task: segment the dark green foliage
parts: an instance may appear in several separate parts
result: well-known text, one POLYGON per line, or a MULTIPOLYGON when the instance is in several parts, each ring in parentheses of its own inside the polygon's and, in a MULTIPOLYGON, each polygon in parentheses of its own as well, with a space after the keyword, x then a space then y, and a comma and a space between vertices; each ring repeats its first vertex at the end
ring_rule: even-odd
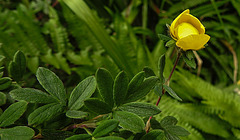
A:
POLYGON ((171 38, 167 36, 162 34, 158 34, 159 39, 164 41, 168 41, 172 39, 171 38))
POLYGON ((114 104, 113 97, 113 84, 114 82, 111 75, 109 71, 103 68, 99 68, 101 69, 98 69, 96 73, 96 77, 98 85, 98 89, 101 96, 106 103, 107 103, 111 106, 115 105, 114 104))
POLYGON ((167 41, 165 45, 167 47, 175 47, 176 45, 176 41, 171 39, 170 41, 169 39, 168 43, 167 41))
POLYGON ((48 93, 49 91, 49 95, 50 94, 62 104, 66 105, 66 92, 64 86, 62 82, 54 73, 47 69, 42 67, 38 68, 36 76, 39 82, 48 93))
POLYGON ((178 96, 169 86, 165 85, 163 85, 163 87, 169 94, 170 95, 174 98, 180 101, 181 101, 183 100, 179 97, 178 96))
POLYGON ((152 76, 147 78, 143 81, 143 82, 139 87, 137 90, 130 92, 127 93, 126 101, 124 102, 132 102, 140 99, 147 95, 149 92, 155 85, 158 80, 158 78, 154 76, 152 76))
POLYGON ((88 116, 88 113, 81 111, 73 110, 69 110, 66 112, 66 116, 70 118, 80 119, 85 117, 88 116))
POLYGON ((123 138, 114 136, 108 136, 106 137, 98 138, 95 140, 125 140, 123 138))
POLYGON ((39 90, 30 88, 21 88, 13 90, 10 93, 11 97, 16 100, 24 100, 30 103, 50 103, 57 102, 57 100, 56 100, 51 96, 39 90))
MULTIPOLYGON (((14 100, 25 100, 26 108, 15 111, 18 115, 9 116, 14 118, 6 128, 1 126, 0 139, 15 139, 21 129, 30 132, 18 136, 19 139, 31 139, 34 134, 27 125, 27 117, 40 108, 47 106, 41 113, 51 111, 49 117, 37 125, 31 125, 37 135, 40 129, 50 133, 42 137, 59 139, 69 137, 72 130, 56 131, 77 123, 79 128, 73 130, 75 139, 87 138, 92 139, 91 133, 96 127, 106 120, 111 120, 113 114, 122 110, 130 112, 141 119, 138 115, 143 116, 155 115, 158 123, 166 116, 171 115, 177 118, 179 126, 171 125, 165 128, 165 139, 179 139, 179 136, 188 134, 182 127, 188 130, 191 134, 186 137, 180 137, 184 140, 220 139, 239 139, 239 130, 240 126, 239 117, 239 86, 236 84, 240 76, 239 67, 240 53, 239 2, 235 0, 219 0, 175 1, 171 0, 165 1, 148 0, 139 1, 135 0, 119 1, 90 0, 84 1, 73 0, 49 1, 31 1, 25 0, 17 2, 8 0, 0 2, 0 106, 0 119, 10 109, 16 104, 14 100), (164 77, 168 76, 172 68, 176 53, 176 41, 171 38, 168 29, 173 19, 186 9, 190 9, 191 14, 197 17, 205 26, 206 32, 211 38, 205 48, 193 54, 191 50, 184 53, 170 81, 170 86, 162 87, 165 81, 164 77), (84 101, 94 97, 108 108, 107 114, 99 117, 84 105, 84 101), (122 69, 129 76, 130 82, 122 82, 125 88, 120 88, 124 93, 127 88, 126 97, 120 95, 122 91, 114 91, 113 85, 119 83, 112 80, 122 69), (45 75, 38 79, 47 93, 41 89, 34 76, 39 66, 46 67, 57 74, 45 75), (162 112, 158 115, 159 109, 153 107, 160 95, 162 98, 159 106, 162 112), (162 94, 164 88, 174 97, 182 100, 181 102, 162 94), (132 103, 132 101, 139 101, 151 103, 139 108, 139 103, 132 103), (165 67, 160 63, 159 58, 165 53, 165 67), (194 74, 198 74, 200 78, 192 75, 181 69, 185 69, 194 74), (48 127, 53 127, 54 131, 43 130, 48 127), (96 81, 92 75, 100 68, 96 73, 96 81), (153 89, 155 94, 147 94, 153 89), (144 72, 136 73, 144 68, 144 72), (199 65, 202 59, 203 65, 199 65), (143 109, 147 113, 141 113, 143 109), (61 78, 63 82, 56 76, 57 75, 61 78), (54 111, 59 112, 54 115, 54 111), (160 77, 151 77, 156 75, 160 77)), ((161 139, 163 128, 153 126, 148 134, 143 133, 133 134, 134 129, 127 126, 129 131, 128 135, 120 135, 124 130, 120 127, 98 139, 132 139, 151 138, 161 139)), ((121 120, 125 122, 127 118, 121 120)))
POLYGON ((75 135, 68 138, 65 140, 91 140, 92 136, 87 134, 81 134, 79 135, 75 135))
POLYGON ((42 131, 42 136, 46 139, 59 140, 63 140, 74 135, 74 133, 69 131, 62 131, 51 129, 45 129, 43 130, 42 131))
POLYGON ((28 124, 30 125, 34 125, 32 124, 36 125, 40 124, 51 119, 55 116, 61 113, 63 109, 63 106, 59 104, 53 103, 52 104, 48 104, 38 108, 29 115, 28 120, 28 124))
POLYGON ((149 139, 154 140, 164 140, 164 132, 161 130, 154 130, 144 135, 140 140, 151 140, 149 139))
POLYGON ((112 108, 106 103, 100 100, 95 98, 90 98, 92 99, 88 99, 84 101, 85 106, 90 110, 94 112, 99 114, 103 114, 110 113, 112 110, 112 108))
POLYGON ((127 97, 129 93, 132 93, 138 89, 141 85, 144 80, 144 77, 145 73, 146 72, 142 71, 140 72, 133 77, 129 83, 128 88, 127 94, 128 92, 127 97))
POLYGON ((149 67, 144 67, 143 70, 145 73, 145 77, 155 76, 155 74, 153 70, 149 67))
POLYGON ((128 84, 129 82, 128 77, 126 73, 122 71, 122 72, 119 73, 116 77, 114 81, 113 90, 113 97, 114 101, 117 106, 121 105, 124 101, 125 103, 125 99, 127 94, 128 88, 128 84))
POLYGON ((176 126, 177 122, 176 118, 170 116, 166 116, 168 117, 163 118, 160 123, 160 124, 164 131, 166 138, 166 139, 170 140, 175 139, 179 139, 179 140, 181 139, 177 136, 188 136, 190 133, 188 131, 181 127, 180 126, 176 126))
POLYGON ((32 139, 35 133, 34 130, 28 127, 24 126, 16 126, 16 127, 5 129, 1 129, 0 132, 0 138, 4 140, 5 139, 11 140, 18 139, 26 139, 26 140, 30 139, 28 140, 32 139))
POLYGON ((12 79, 8 77, 2 77, 4 78, 0 78, 0 90, 4 90, 10 87, 12 83, 12 79))
POLYGON ((135 102, 131 103, 128 103, 123 105, 118 108, 121 110, 131 112, 136 114, 142 117, 149 117, 160 113, 161 111, 158 107, 148 103, 142 103, 135 102))
POLYGON ((94 92, 96 88, 96 81, 94 77, 92 76, 91 76, 87 78, 78 84, 74 89, 71 94, 69 98, 68 106, 70 109, 71 110, 76 110, 80 109, 83 105, 85 100, 92 96, 92 95, 94 92))
POLYGON ((94 131, 93 134, 92 132, 93 137, 100 137, 106 135, 111 132, 118 127, 118 123, 119 123, 118 121, 113 119, 114 120, 109 120, 105 121, 98 126, 94 131))
POLYGON ((143 131, 145 125, 142 119, 135 114, 129 112, 123 111, 115 111, 113 114, 113 118, 119 121, 119 125, 124 128, 124 129, 129 130, 135 133, 138 133, 143 131))
POLYGON ((188 66, 194 69, 196 69, 196 63, 193 57, 193 54, 190 54, 191 51, 187 51, 185 54, 184 52, 183 59, 188 66))
POLYGON ((158 72, 160 84, 161 82, 163 84, 165 81, 163 74, 165 65, 165 54, 164 54, 159 58, 158 65, 158 72))
POLYGON ((1 114, 0 119, 0 127, 4 127, 8 126, 12 124, 22 116, 25 111, 27 107, 27 102, 23 101, 22 101, 15 103, 10 106, 1 114))
POLYGON ((26 60, 25 56, 21 51, 17 51, 14 56, 13 59, 14 60, 10 62, 9 66, 8 70, 9 68, 9 73, 13 78, 13 79, 17 81, 21 80, 21 79, 23 76, 26 70, 26 60))
POLYGON ((0 92, 0 106, 4 105, 6 102, 6 95, 4 93, 0 92))

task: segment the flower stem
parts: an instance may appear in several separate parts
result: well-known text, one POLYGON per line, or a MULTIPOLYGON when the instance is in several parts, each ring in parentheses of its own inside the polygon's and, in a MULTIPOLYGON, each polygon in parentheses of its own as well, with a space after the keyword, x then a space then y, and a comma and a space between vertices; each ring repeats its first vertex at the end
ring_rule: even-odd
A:
POLYGON ((174 71, 175 70, 181 56, 181 52, 178 52, 178 54, 175 62, 171 72, 166 82, 164 83, 167 85, 169 85, 169 82, 171 78, 174 71))
MULTIPOLYGON (((179 50, 177 56, 177 57, 175 61, 174 65, 166 82, 165 81, 165 85, 169 85, 169 83, 174 71, 175 70, 181 56, 181 52, 179 50)), ((152 118, 152 116, 150 116, 146 124, 146 128, 145 129, 146 133, 148 133, 151 125, 150 126, 150 122, 152 118)), ((165 93, 165 89, 162 90, 162 95, 160 96, 159 97, 156 103, 156 106, 158 106, 161 100, 161 98, 165 93)))

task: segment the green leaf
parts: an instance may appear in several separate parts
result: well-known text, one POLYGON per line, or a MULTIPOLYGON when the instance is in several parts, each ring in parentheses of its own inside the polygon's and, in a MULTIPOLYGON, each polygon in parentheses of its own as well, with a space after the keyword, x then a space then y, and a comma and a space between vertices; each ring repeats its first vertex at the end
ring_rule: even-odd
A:
POLYGON ((133 132, 136 133, 142 132, 144 129, 145 125, 142 119, 138 116, 136 114, 124 111, 116 111, 114 112, 113 113, 113 118, 119 121, 119 125, 125 129, 133 132))
POLYGON ((73 110, 69 110, 66 112, 66 116, 70 118, 79 119, 83 118, 89 115, 88 114, 88 113, 81 111, 73 110))
POLYGON ((163 87, 169 94, 170 95, 174 98, 180 101, 182 101, 182 100, 170 87, 166 85, 163 85, 163 87))
POLYGON ((115 136, 108 136, 104 137, 98 138, 95 140, 125 140, 123 138, 115 136))
POLYGON ((6 95, 2 92, 0 92, 0 106, 4 105, 6 102, 6 95))
POLYGON ((169 116, 167 116, 163 118, 160 123, 162 127, 165 127, 171 125, 176 125, 178 121, 175 117, 169 116))
POLYGON ((12 61, 9 63, 8 70, 9 74, 14 80, 19 81, 21 78, 22 77, 21 72, 19 69, 19 67, 17 63, 12 61))
POLYGON ((112 77, 109 71, 103 68, 101 68, 97 70, 96 75, 97 83, 99 92, 104 101, 110 105, 112 108, 114 104, 113 97, 113 84, 114 82, 112 77))
POLYGON ((179 126, 176 126, 177 122, 178 122, 176 118, 171 116, 166 116, 168 117, 163 118, 160 123, 160 125, 163 129, 165 131, 165 135, 168 140, 179 140, 181 139, 177 136, 188 136, 190 133, 186 130, 183 128, 179 126))
POLYGON ((159 39, 164 41, 168 41, 172 39, 171 38, 167 36, 162 34, 158 34, 159 39))
POLYGON ((85 105, 89 110, 99 114, 106 114, 112 112, 112 108, 106 103, 100 100, 95 98, 93 98, 85 100, 84 105, 85 103, 85 105))
POLYGON ((21 51, 17 51, 15 54, 12 62, 10 62, 9 66, 9 70, 10 74, 13 78, 13 79, 17 81, 21 80, 21 79, 23 76, 26 70, 26 60, 25 56, 21 51))
MULTIPOLYGON (((2 55, 0 55, 0 66, 2 66, 4 61, 6 57, 2 55)), ((1 48, 1 44, 0 46, 1 48)))
POLYGON ((152 76, 156 76, 154 72, 151 68, 146 66, 146 68, 145 66, 143 70, 145 73, 145 77, 147 77, 147 78, 152 76))
POLYGON ((164 138, 164 132, 161 130, 153 130, 143 136, 140 140, 164 140, 165 136, 164 138))
POLYGON ((167 47, 175 47, 176 45, 176 41, 172 39, 168 41, 165 45, 167 47))
POLYGON ((132 103, 128 103, 123 105, 118 108, 121 110, 131 112, 136 114, 141 117, 147 117, 155 115, 160 113, 161 111, 158 107, 149 103, 142 103, 134 102, 132 103))
POLYGON ((19 67, 19 69, 22 73, 23 75, 26 70, 26 59, 24 53, 20 51, 17 51, 14 56, 13 61, 17 63, 19 67))
POLYGON ((12 79, 8 77, 2 77, 4 78, 0 78, 0 90, 4 90, 10 87, 12 83, 12 79))
POLYGON ((183 128, 179 126, 171 125, 167 125, 169 126, 164 127, 164 130, 173 135, 180 136, 188 136, 190 133, 186 130, 183 128))
POLYGON ((20 88, 18 89, 12 90, 10 93, 11 97, 16 100, 22 100, 32 103, 52 103, 57 101, 51 96, 39 90, 31 88, 20 88))
POLYGON ((167 132, 166 130, 165 133, 166 140, 182 140, 177 136, 167 132))
POLYGON ((50 140, 64 140, 66 138, 70 137, 74 135, 74 133, 69 131, 63 131, 52 129, 43 129, 41 133, 44 138, 44 139, 48 140, 52 139, 50 140))
POLYGON ((158 71, 160 83, 164 83, 165 81, 163 74, 165 65, 165 54, 164 54, 159 58, 158 65, 158 71))
POLYGON ((91 97, 94 92, 96 88, 96 81, 94 76, 90 76, 88 77, 82 81, 75 87, 70 96, 68 106, 70 109, 71 110, 77 110, 81 108, 84 104, 84 101, 89 98, 91 97))
POLYGON ((135 92, 133 91, 136 91, 141 85, 144 80, 144 77, 145 73, 146 72, 142 71, 140 72, 133 77, 131 81, 130 81, 128 85, 128 89, 127 96, 128 96, 133 93, 135 92))
POLYGON ((160 82, 156 84, 154 88, 154 93, 158 96, 162 96, 163 92, 162 94, 163 87, 163 83, 160 83, 160 82))
POLYGON ((113 97, 116 105, 118 106, 122 104, 125 100, 125 99, 127 92, 129 80, 127 75, 126 73, 122 71, 122 72, 119 73, 116 77, 114 82, 113 91, 113 97))
POLYGON ((92 136, 96 138, 97 137, 105 136, 106 135, 111 132, 115 129, 117 128, 119 121, 113 119, 111 120, 107 120, 103 122, 96 128, 92 134, 92 136))
POLYGON ((185 52, 186 57, 190 60, 194 58, 194 55, 192 50, 189 50, 185 52))
POLYGON ((1 76, 0 74, 1 78, 2 76, 2 75, 5 69, 5 67, 0 67, 1 76))
POLYGON ((45 68, 41 67, 39 69, 38 67, 37 73, 36 75, 39 82, 47 92, 57 99, 60 103, 65 105, 66 103, 66 92, 64 86, 62 82, 58 77, 56 74, 51 71, 45 68))
MULTIPOLYGON (((4 72, 0 72, 0 78, 2 78, 3 74, 3 73, 4 72)), ((0 71, 1 71, 1 67, 0 66, 0 71)))
POLYGON ((27 105, 28 103, 24 101, 19 101, 21 102, 17 102, 9 106, 3 113, 0 117, 0 127, 4 127, 8 126, 12 124, 22 116, 25 111, 27 107, 27 105))
POLYGON ((196 64, 195 59, 193 59, 189 60, 185 54, 183 57, 183 59, 188 66, 192 68, 196 69, 196 64))
POLYGON ((33 137, 35 133, 34 130, 28 127, 24 126, 16 126, 16 127, 5 129, 1 129, 0 132, 0 139, 3 140, 31 140, 33 137))
POLYGON ((51 119, 57 115, 61 113, 62 113, 63 109, 62 105, 54 103, 50 104, 48 104, 38 108, 31 113, 28 118, 28 124, 31 125, 35 124, 36 125, 40 124, 51 119))
POLYGON ((91 140, 92 136, 87 134, 82 134, 78 135, 75 135, 68 138, 65 139, 67 140, 91 140))
POLYGON ((158 77, 154 76, 152 76, 147 78, 146 78, 137 90, 134 91, 136 92, 131 93, 126 99, 126 103, 128 102, 132 102, 142 98, 142 97, 146 96, 155 85, 158 80, 158 77))

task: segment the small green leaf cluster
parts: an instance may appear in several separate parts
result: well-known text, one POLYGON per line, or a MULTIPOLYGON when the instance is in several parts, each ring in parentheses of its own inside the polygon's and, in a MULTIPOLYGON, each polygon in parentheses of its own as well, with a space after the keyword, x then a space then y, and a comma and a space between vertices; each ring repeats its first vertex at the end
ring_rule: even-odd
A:
POLYGON ((20 51, 17 51, 14 56, 13 59, 13 61, 11 61, 8 67, 9 74, 10 74, 12 78, 16 81, 20 81, 22 78, 26 70, 26 59, 24 53, 20 51))
MULTIPOLYGON (((183 59, 187 66, 189 66, 191 68, 196 69, 196 63, 194 59, 195 55, 194 55, 192 50, 187 50, 189 51, 182 51, 180 52, 184 55, 183 56, 182 55, 183 59)), ((176 47, 176 41, 167 36, 162 34, 158 34, 159 39, 164 41, 166 42, 165 46, 168 47, 176 47)))
MULTIPOLYGON (((182 99, 175 93, 173 89, 169 87, 169 81, 170 79, 165 80, 165 78, 163 74, 164 73, 165 61, 165 54, 161 55, 163 56, 160 56, 158 63, 158 71, 159 79, 154 87, 154 92, 157 96, 162 97, 166 90, 168 92, 170 96, 177 100, 182 101, 182 99)), ((144 70, 144 71, 149 74, 147 75, 152 75, 156 76, 153 71, 154 70, 150 70, 152 69, 146 67, 144 70)))

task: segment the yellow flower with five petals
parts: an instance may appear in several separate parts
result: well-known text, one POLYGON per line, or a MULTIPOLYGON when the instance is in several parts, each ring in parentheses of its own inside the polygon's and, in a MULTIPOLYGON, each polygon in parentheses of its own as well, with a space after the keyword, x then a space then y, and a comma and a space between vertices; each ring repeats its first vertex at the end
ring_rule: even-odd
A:
POLYGON ((190 14, 188 13, 190 13, 189 9, 187 9, 178 16, 172 23, 170 27, 170 33, 173 39, 176 40, 176 45, 185 51, 190 50, 198 50, 204 48, 204 45, 209 41, 210 37, 209 35, 205 34, 205 28, 197 18, 190 14))

